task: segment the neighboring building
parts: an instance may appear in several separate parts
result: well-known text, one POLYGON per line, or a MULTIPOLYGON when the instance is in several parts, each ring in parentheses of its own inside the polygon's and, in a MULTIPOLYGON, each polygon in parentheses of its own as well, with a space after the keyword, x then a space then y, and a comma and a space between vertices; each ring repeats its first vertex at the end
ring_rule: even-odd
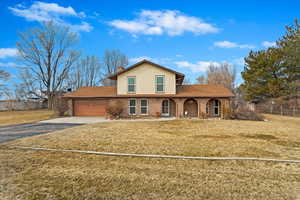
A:
POLYGON ((108 77, 110 79, 116 81, 117 85, 113 86, 84 87, 72 93, 65 94, 64 97, 68 98, 69 108, 69 114, 73 116, 106 116, 106 105, 111 101, 120 100, 125 111, 121 116, 125 117, 136 116, 134 117, 154 116, 197 117, 207 116, 210 117, 223 117, 223 111, 226 107, 229 108, 230 100, 234 95, 225 87, 218 85, 182 85, 184 74, 174 71, 170 69, 146 60, 144 60, 124 69, 120 70, 115 74, 108 77))

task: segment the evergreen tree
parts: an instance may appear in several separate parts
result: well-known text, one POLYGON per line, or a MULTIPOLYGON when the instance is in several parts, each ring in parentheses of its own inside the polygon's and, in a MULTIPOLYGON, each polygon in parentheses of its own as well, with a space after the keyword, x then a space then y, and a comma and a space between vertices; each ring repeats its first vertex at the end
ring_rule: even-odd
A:
POLYGON ((281 61, 282 57, 282 53, 280 49, 276 48, 270 48, 267 50, 258 51, 254 52, 252 50, 245 59, 245 66, 242 76, 244 80, 242 87, 246 93, 246 100, 259 101, 269 98, 275 98, 286 94, 286 91, 285 91, 287 83, 286 79, 285 68, 281 61))
POLYGON ((277 41, 277 47, 254 52, 252 50, 245 59, 245 66, 242 75, 244 82, 241 86, 245 92, 246 100, 251 101, 260 101, 265 99, 296 95, 299 93, 300 79, 300 26, 297 20, 295 20, 295 24, 291 26, 287 26, 285 35, 277 41))
POLYGON ((283 53, 283 57, 282 61, 286 68, 285 70, 287 77, 287 81, 290 83, 287 89, 289 90, 290 95, 292 95, 298 92, 299 92, 300 84, 300 25, 297 19, 294 24, 295 25, 287 26, 286 28, 286 32, 284 36, 277 42, 278 48, 280 48, 281 49, 283 53))

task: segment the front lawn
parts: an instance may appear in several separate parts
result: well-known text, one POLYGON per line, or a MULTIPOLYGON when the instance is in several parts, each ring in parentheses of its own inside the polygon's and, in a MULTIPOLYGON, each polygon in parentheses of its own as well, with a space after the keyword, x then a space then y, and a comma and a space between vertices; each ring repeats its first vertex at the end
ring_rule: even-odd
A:
POLYGON ((155 122, 120 122, 92 124, 68 129, 54 133, 26 138, 4 144, 0 154, 0 195, 10 199, 18 198, 23 199, 202 199, 294 199, 300 196, 300 164, 256 162, 250 161, 207 161, 114 157, 68 153, 58 153, 15 150, 8 150, 4 147, 14 145, 69 149, 89 150, 127 153, 160 154, 195 156, 226 156, 274 158, 287 159, 300 159, 300 118, 285 117, 268 115, 269 122, 232 121, 228 120, 182 120, 155 122))
POLYGON ((30 123, 34 122, 48 119, 52 117, 53 117, 54 113, 53 111, 44 109, 45 110, 38 110, 18 111, 0 111, 0 126, 13 125, 17 124, 30 123))

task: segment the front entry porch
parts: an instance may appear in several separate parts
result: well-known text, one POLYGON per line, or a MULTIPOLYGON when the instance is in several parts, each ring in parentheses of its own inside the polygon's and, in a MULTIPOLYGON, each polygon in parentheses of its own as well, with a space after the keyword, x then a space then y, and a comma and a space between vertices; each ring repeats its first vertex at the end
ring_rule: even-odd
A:
POLYGON ((173 106, 172 115, 169 116, 175 116, 178 118, 196 118, 194 117, 203 118, 223 118, 223 111, 225 107, 229 110, 230 100, 231 99, 225 98, 202 98, 196 97, 198 98, 173 98, 168 101, 172 101, 172 108, 173 106))
POLYGON ((170 99, 164 99, 163 101, 162 99, 161 108, 161 116, 164 117, 175 117, 176 115, 176 102, 175 104, 174 100, 170 99))

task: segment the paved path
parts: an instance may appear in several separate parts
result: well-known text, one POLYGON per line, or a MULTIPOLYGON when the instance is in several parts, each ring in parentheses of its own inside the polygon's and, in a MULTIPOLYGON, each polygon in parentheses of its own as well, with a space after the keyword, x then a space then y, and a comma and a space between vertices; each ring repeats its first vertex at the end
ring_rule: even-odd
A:
POLYGON ((19 138, 49 133, 54 131, 68 128, 85 124, 95 123, 114 122, 126 122, 149 121, 158 121, 173 120, 176 118, 164 118, 142 119, 129 119, 113 120, 109 120, 104 118, 98 117, 61 117, 63 118, 58 118, 42 121, 35 123, 16 125, 7 126, 1 127, 0 125, 0 143, 14 140, 19 138))
POLYGON ((29 124, 14 125, 8 126, 0 127, 0 143, 1 143, 14 140, 19 138, 31 136, 35 135, 44 134, 58 130, 60 130, 80 125, 84 125, 79 123, 74 124, 70 123, 31 123, 29 124))
POLYGON ((25 150, 45 151, 56 152, 65 152, 74 153, 91 154, 107 156, 128 157, 136 157, 149 158, 170 159, 180 159, 201 160, 222 161, 254 161, 273 162, 280 162, 295 163, 300 164, 300 160, 289 160, 279 159, 267 158, 245 157, 214 157, 192 156, 188 156, 168 155, 146 154, 124 153, 103 152, 91 151, 77 150, 55 149, 37 147, 16 146, 12 147, 9 148, 13 148, 25 150))
POLYGON ((148 118, 142 119, 123 119, 113 120, 107 119, 103 117, 60 117, 62 118, 58 118, 42 121, 38 122, 41 123, 65 123, 78 124, 76 123, 83 124, 97 123, 114 122, 130 122, 149 121, 164 121, 177 119, 173 117, 157 118, 152 118, 146 119, 148 118))

